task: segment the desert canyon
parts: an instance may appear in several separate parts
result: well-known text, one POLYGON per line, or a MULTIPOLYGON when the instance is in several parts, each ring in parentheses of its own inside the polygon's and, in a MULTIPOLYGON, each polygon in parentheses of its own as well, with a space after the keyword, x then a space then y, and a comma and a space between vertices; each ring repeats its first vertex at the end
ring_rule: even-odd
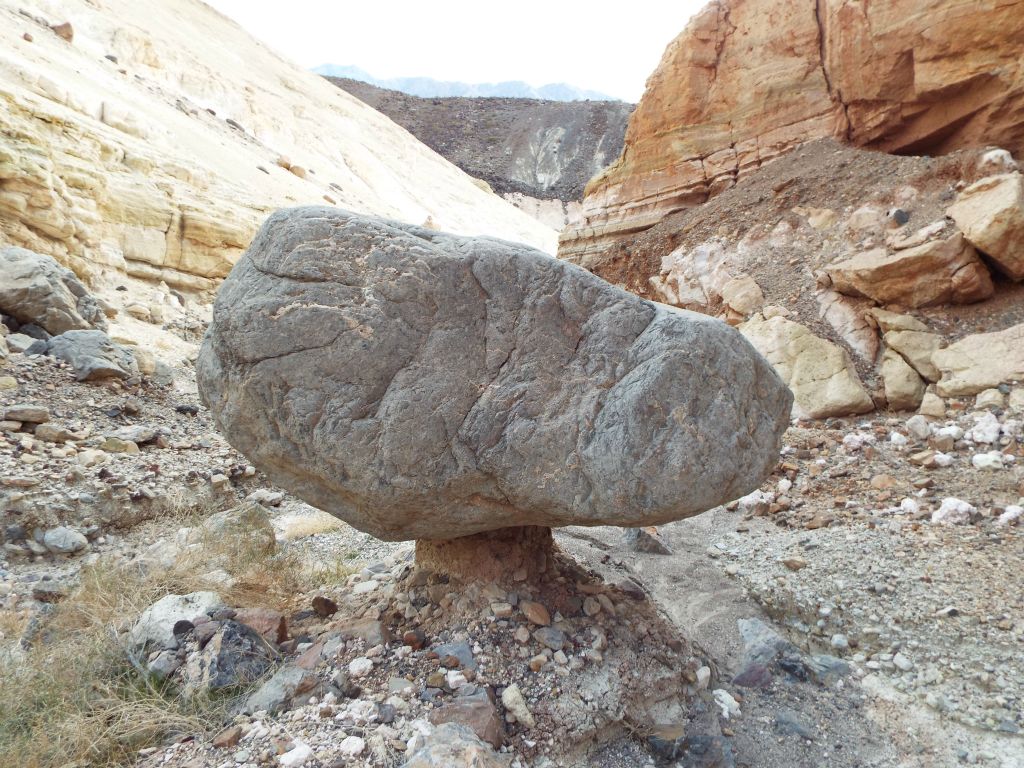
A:
POLYGON ((302 70, 200 0, 0 0, 0 767, 283 768, 939 768, 1024 766, 1024 175, 1024 2, 1018 0, 710 0, 668 46, 639 103, 413 95, 302 70))

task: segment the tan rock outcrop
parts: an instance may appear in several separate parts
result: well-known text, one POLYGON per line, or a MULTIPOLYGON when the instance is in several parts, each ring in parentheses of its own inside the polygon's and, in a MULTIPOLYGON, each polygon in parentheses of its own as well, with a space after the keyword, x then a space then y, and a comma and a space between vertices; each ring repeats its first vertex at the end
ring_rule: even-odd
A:
POLYGON ((1024 177, 1019 172, 985 178, 967 187, 959 196, 955 204, 948 209, 947 213, 956 223, 973 246, 984 253, 1007 275, 1015 280, 1024 279, 1024 177))
POLYGON ((652 226, 670 212, 701 203, 760 166, 806 140, 832 136, 859 146, 894 152, 940 153, 962 147, 995 144, 1018 154, 1024 149, 1024 66, 1019 52, 1024 48, 1024 1, 993 4, 915 0, 868 3, 857 0, 718 0, 707 5, 669 45, 631 119, 622 157, 589 184, 584 202, 584 225, 561 236, 560 255, 583 264, 601 258, 617 239, 652 226))
POLYGON ((915 410, 920 405, 925 392, 925 383, 913 368, 897 353, 887 348, 883 354, 880 370, 885 394, 889 407, 893 410, 915 410))
POLYGON ((937 385, 938 394, 946 397, 972 395, 1003 383, 1024 382, 1024 323, 1000 331, 970 335, 933 354, 932 361, 942 373, 937 385))
POLYGON ((896 352, 920 375, 928 381, 935 382, 939 380, 941 373, 932 361, 933 354, 942 346, 942 337, 936 334, 925 331, 893 329, 885 332, 883 339, 888 348, 896 352))
POLYGON ((959 232, 943 240, 933 240, 918 246, 892 252, 879 248, 864 252, 828 267, 827 272, 836 290, 847 295, 863 296, 883 304, 900 304, 911 307, 922 307, 948 303, 969 303, 988 298, 994 290, 990 275, 974 249, 959 232))
POLYGON ((875 408, 873 402, 864 388, 848 355, 841 347, 817 336, 803 325, 778 316, 766 320, 759 315, 737 328, 769 362, 794 393, 793 415, 802 418, 823 418, 870 412, 875 408))
POLYGON ((431 217, 444 229, 465 234, 489 234, 554 251, 555 232, 474 185, 473 180, 378 113, 318 77, 282 60, 222 15, 197 0, 158 0, 154 2, 61 0, 45 4, 46 11, 75 21, 74 45, 67 44, 12 0, 0 0, 0 245, 13 244, 52 256, 85 278, 107 269, 189 290, 207 290, 229 271, 268 212, 279 207, 321 203, 326 194, 341 207, 417 223, 431 217), (285 154, 290 168, 306 168, 305 179, 276 163, 285 154))

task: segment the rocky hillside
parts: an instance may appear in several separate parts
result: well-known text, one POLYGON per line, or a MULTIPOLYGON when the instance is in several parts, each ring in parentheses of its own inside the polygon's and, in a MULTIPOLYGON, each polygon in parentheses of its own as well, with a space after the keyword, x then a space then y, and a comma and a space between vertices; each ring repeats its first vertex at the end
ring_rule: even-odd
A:
POLYGON ((422 98, 391 90, 386 90, 357 80, 328 77, 330 81, 395 121, 434 150, 476 178, 484 180, 495 191, 536 216, 556 208, 536 201, 560 201, 566 205, 581 200, 586 183, 616 158, 622 150, 626 124, 634 105, 613 101, 570 102, 501 98, 422 98))
POLYGON ((669 46, 629 124, 624 152, 618 161, 587 187, 583 225, 563 236, 559 253, 572 259, 601 253, 614 241, 654 225, 667 214, 700 203, 732 186, 736 181, 803 142, 832 136, 854 145, 897 153, 940 154, 958 148, 994 144, 1018 154, 1024 147, 1024 69, 1019 52, 1024 44, 1024 2, 985 3, 906 0, 872 4, 841 0, 718 0, 709 4, 669 46))
POLYGON ((52 255, 84 277, 106 270, 157 281, 185 290, 209 290, 228 272, 267 213, 276 207, 315 203, 335 205, 472 234, 489 234, 553 250, 554 233, 472 182, 466 175, 360 101, 276 56, 230 21, 197 0, 166 0, 145 4, 114 0, 99 5, 83 0, 48 2, 29 12, 23 4, 1 0, 0 11, 0 244, 14 244, 52 255))
POLYGON ((826 139, 804 145, 747 177, 707 203, 674 213, 628 242, 618 242, 599 257, 585 257, 583 264, 608 280, 651 299, 718 316, 740 328, 776 366, 796 394, 795 414, 817 418, 889 408, 896 410, 926 408, 936 392, 970 394, 1024 377, 1024 346, 996 354, 997 331, 1012 339, 1024 331, 1024 265, 1014 244, 1024 237, 1024 182, 1015 162, 1005 150, 965 150, 938 158, 899 156, 854 149, 826 139), (948 346, 962 354, 975 347, 980 355, 953 361, 941 348, 948 346), (968 378, 985 385, 964 384, 962 364, 974 371, 968 378))

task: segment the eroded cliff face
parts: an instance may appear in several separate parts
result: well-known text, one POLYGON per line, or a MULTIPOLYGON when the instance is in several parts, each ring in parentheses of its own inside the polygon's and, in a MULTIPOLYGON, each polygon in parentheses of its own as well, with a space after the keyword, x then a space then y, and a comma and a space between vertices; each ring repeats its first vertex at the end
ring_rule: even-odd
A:
POLYGON ((324 203, 468 234, 488 234, 553 251, 555 232, 518 211, 360 101, 276 56, 229 20, 197 0, 161 0, 153 2, 66 0, 38 3, 28 12, 11 0, 0 0, 0 245, 13 244, 51 255, 88 279, 106 271, 165 282, 179 289, 206 291, 227 273, 269 211, 284 206, 324 203), (59 36, 48 25, 69 22, 73 35, 59 36))
POLYGON ((977 3, 960 0, 894 0, 882 4, 858 0, 715 0, 699 13, 667 49, 628 125, 624 151, 619 160, 587 185, 582 226, 562 234, 559 255, 587 265, 601 262, 611 244, 654 225, 669 213, 699 204, 733 185, 736 180, 805 141, 831 136, 855 145, 898 153, 939 154, 961 147, 996 144, 1018 154, 1024 147, 1024 2, 977 3))

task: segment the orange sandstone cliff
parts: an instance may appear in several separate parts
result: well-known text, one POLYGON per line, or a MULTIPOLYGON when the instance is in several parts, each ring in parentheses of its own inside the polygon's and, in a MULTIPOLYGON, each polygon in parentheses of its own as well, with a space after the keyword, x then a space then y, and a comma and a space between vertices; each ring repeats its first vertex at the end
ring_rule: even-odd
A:
POLYGON ((736 180, 802 143, 829 136, 860 146, 896 153, 937 154, 963 147, 995 144, 1019 155, 1024 149, 1024 0, 713 0, 668 47, 630 121, 622 157, 587 185, 583 226, 562 234, 559 255, 590 267, 599 265, 611 244, 654 225, 669 213, 701 203, 733 185, 736 180))

